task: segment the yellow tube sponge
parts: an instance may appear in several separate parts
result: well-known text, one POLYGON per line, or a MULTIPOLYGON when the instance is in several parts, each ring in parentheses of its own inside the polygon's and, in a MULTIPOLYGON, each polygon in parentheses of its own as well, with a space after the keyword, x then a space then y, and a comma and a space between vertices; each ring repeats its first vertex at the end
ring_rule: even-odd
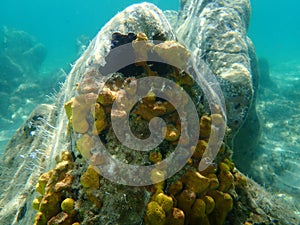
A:
POLYGON ((227 192, 229 189, 234 187, 234 177, 230 171, 230 168, 226 163, 222 162, 219 165, 220 171, 218 177, 220 183, 219 190, 223 192, 227 192))
POLYGON ((230 189, 234 187, 234 177, 231 173, 231 172, 227 171, 229 172, 221 171, 218 177, 219 179, 220 185, 218 189, 221 191, 226 192, 230 190, 230 189))
POLYGON ((80 182, 84 188, 94 188, 98 189, 100 186, 100 176, 96 170, 94 170, 92 166, 89 166, 86 172, 81 176, 80 181, 80 182))
POLYGON ((207 214, 207 215, 213 212, 214 208, 215 208, 215 204, 214 199, 210 196, 207 195, 203 197, 203 201, 205 202, 206 206, 205 210, 205 214, 207 214))
POLYGON ((175 41, 165 41, 165 42, 155 45, 153 49, 162 59, 166 60, 166 62, 172 65, 176 66, 180 69, 183 69, 186 65, 186 63, 190 55, 189 51, 182 45, 175 41))
POLYGON ((227 193, 224 193, 220 191, 215 190, 208 193, 214 200, 215 202, 215 208, 214 210, 209 216, 210 223, 216 225, 222 225, 224 222, 226 218, 228 213, 232 210, 233 206, 233 200, 231 196, 227 193))
POLYGON ((163 193, 158 193, 160 194, 156 195, 155 199, 154 199, 163 209, 166 213, 168 213, 172 211, 173 207, 173 199, 169 196, 163 193))
POLYGON ((224 163, 226 163, 229 168, 229 169, 232 173, 235 167, 234 163, 227 158, 224 159, 224 163))
POLYGON ((215 113, 217 114, 211 114, 211 116, 210 116, 215 126, 216 124, 216 126, 224 124, 225 122, 221 114, 215 113))
POLYGON ((198 172, 190 170, 186 172, 182 178, 182 182, 185 184, 186 188, 193 191, 197 194, 199 194, 203 192, 209 187, 210 183, 210 182, 209 178, 205 177, 198 172))
POLYGON ((96 103, 92 105, 91 108, 92 114, 94 118, 95 120, 96 118, 96 120, 105 118, 106 116, 103 106, 102 106, 98 103, 96 103))
POLYGON ((152 45, 148 42, 148 38, 147 38, 146 34, 140 32, 140 33, 137 34, 137 39, 132 42, 132 46, 135 52, 136 56, 136 61, 141 61, 136 65, 146 65, 145 62, 148 59, 147 52, 151 49, 152 45))
POLYGON ((34 224, 35 225, 47 225, 47 220, 46 218, 42 212, 38 212, 35 217, 34 224))
POLYGON ((150 152, 149 154, 149 158, 150 162, 154 163, 154 164, 159 162, 162 161, 162 154, 160 152, 154 151, 156 152, 150 152))
POLYGON ((209 137, 211 132, 211 118, 208 116, 202 116, 200 120, 200 137, 204 139, 209 137))
POLYGON ((56 193, 48 192, 50 193, 46 193, 43 197, 40 204, 39 211, 43 213, 48 221, 52 216, 54 216, 60 212, 60 207, 61 195, 60 193, 56 193))
POLYGON ((247 182, 247 178, 242 174, 238 172, 236 172, 235 174, 234 172, 235 183, 235 187, 240 188, 247 188, 248 184, 247 182))
POLYGON ((102 131, 106 129, 108 124, 106 120, 107 119, 102 119, 104 120, 96 120, 94 123, 92 133, 94 135, 98 135, 102 133, 102 131))
POLYGON ((94 147, 94 142, 93 138, 88 135, 89 134, 84 134, 83 136, 76 141, 76 145, 79 151, 84 158, 89 159, 91 156, 90 150, 94 147))
POLYGON ((67 117, 69 121, 71 121, 72 115, 72 110, 73 112, 72 107, 74 101, 74 97, 72 98, 71 99, 71 100, 66 103, 65 104, 64 106, 67 117))
POLYGON ((169 186, 168 191, 169 194, 174 196, 178 194, 183 188, 183 183, 179 180, 175 181, 172 185, 169 186))
POLYGON ((148 203, 145 216, 145 221, 147 225, 164 225, 166 220, 166 216, 165 212, 161 206, 156 202, 154 201, 152 201, 148 203))
POLYGON ((192 157, 195 159, 201 159, 208 145, 207 141, 203 140, 199 140, 196 147, 194 148, 194 152, 192 157))
POLYGON ((185 215, 188 216, 189 216, 190 211, 192 206, 194 203, 196 199, 196 195, 193 191, 186 189, 187 190, 183 190, 177 197, 176 195, 177 204, 178 208, 179 208, 184 211, 185 215))
POLYGON ((165 171, 157 169, 158 168, 154 168, 151 172, 150 176, 151 180, 154 184, 157 193, 162 192, 163 192, 164 184, 165 175, 165 171))
POLYGON ((87 132, 89 128, 89 124, 87 120, 87 118, 90 112, 90 104, 86 103, 85 100, 85 96, 81 95, 77 96, 76 96, 73 102, 72 107, 72 126, 75 132, 81 133, 85 133, 87 132))
POLYGON ((117 96, 117 92, 111 90, 107 87, 104 87, 99 93, 97 102, 104 106, 111 105, 115 100, 117 96))
POLYGON ((189 220, 191 225, 199 225, 197 224, 206 225, 210 225, 208 218, 205 213, 206 209, 206 202, 201 199, 197 199, 193 205, 191 210, 189 220))
POLYGON ((176 141, 178 140, 180 136, 180 132, 174 125, 170 124, 166 125, 168 126, 162 128, 162 134, 165 134, 165 140, 172 142, 176 141))
POLYGON ((168 102, 160 102, 160 101, 158 102, 146 104, 148 103, 144 102, 138 105, 137 108, 134 113, 138 115, 139 115, 146 120, 150 121, 151 119, 155 117, 159 117, 170 113, 175 111, 175 109, 172 104, 171 104, 168 102))
POLYGON ((201 199, 196 199, 192 207, 191 212, 191 218, 201 218, 205 216, 206 203, 201 199))
POLYGON ((208 190, 214 190, 218 188, 219 186, 219 181, 217 175, 213 173, 209 174, 205 177, 209 178, 210 182, 208 190))
POLYGON ((108 123, 106 118, 106 114, 104 108, 98 103, 92 105, 91 109, 94 119, 93 131, 91 132, 95 135, 97 135, 101 134, 101 132, 107 128, 108 123))
POLYGON ((74 162, 73 157, 70 151, 62 151, 60 157, 60 161, 64 161, 73 162, 73 160, 74 162))
POLYGON ((167 218, 166 225, 184 225, 185 220, 185 216, 184 212, 180 209, 176 208, 173 208, 172 213, 167 216, 167 218))
POLYGON ((36 186, 36 191, 43 195, 45 194, 45 189, 46 185, 52 174, 52 173, 51 169, 50 171, 45 173, 40 176, 38 182, 36 186))
POLYGON ((39 207, 41 202, 42 196, 39 197, 34 199, 32 203, 32 205, 33 209, 38 210, 39 210, 39 207))
POLYGON ((74 209, 74 205, 75 201, 71 198, 66 198, 61 204, 61 209, 65 212, 71 214, 74 209))

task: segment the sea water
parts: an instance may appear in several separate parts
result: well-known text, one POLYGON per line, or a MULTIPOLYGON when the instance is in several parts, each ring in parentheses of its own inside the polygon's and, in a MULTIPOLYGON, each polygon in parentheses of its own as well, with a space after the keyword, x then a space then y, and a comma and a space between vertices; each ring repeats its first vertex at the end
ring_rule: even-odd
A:
MULTIPOLYGON (((300 16, 299 12, 300 2, 296 0, 281 1, 277 0, 251 0, 252 10, 251 22, 248 34, 254 43, 258 58, 265 60, 263 65, 268 68, 271 84, 266 84, 262 77, 258 91, 257 108, 262 126, 262 137, 254 157, 253 167, 251 171, 243 171, 267 187, 273 187, 272 191, 281 195, 287 194, 293 198, 299 197, 300 179, 299 175, 300 167, 299 163, 300 155, 300 39, 300 16)), ((83 1, 75 0, 54 0, 50 1, 30 0, 26 1, 20 0, 0 0, 0 28, 22 30, 33 36, 36 42, 43 44, 47 52, 46 56, 37 74, 27 77, 22 77, 24 84, 28 85, 38 79, 38 89, 45 87, 52 89, 49 85, 49 76, 56 74, 60 67, 63 71, 57 80, 63 81, 65 75, 70 70, 70 66, 78 57, 88 43, 109 19, 127 6, 142 1, 126 0, 87 0, 83 1)), ((9 90, 19 87, 9 86, 3 86, 1 77, 0 95, 1 99, 0 136, 0 153, 4 148, 6 143, 36 105, 47 100, 44 96, 38 98, 34 96, 26 96, 35 89, 25 88, 18 92, 9 90)), ((178 10, 179 2, 175 0, 149 0, 163 10, 178 10)), ((295 201, 295 210, 299 210, 299 205, 295 201)), ((17 85, 22 85, 22 80, 18 79, 17 85)), ((58 87, 53 84, 52 90, 58 87)))
MULTIPOLYGON (((143 2, 142 1, 132 0, 121 1, 117 0, 89 0, 83 1, 63 0, 44 1, 34 0, 25 1, 19 0, 1 0, 0 5, 0 26, 14 27, 25 31, 36 37, 39 41, 45 45, 48 51, 48 55, 44 65, 45 69, 55 66, 59 66, 63 67, 72 62, 77 58, 76 43, 76 39, 82 35, 85 35, 92 39, 105 23, 117 13, 133 3, 143 2)), ((164 1, 152 0, 151 2, 155 4, 164 10, 169 9, 177 10, 179 6, 178 1, 164 1)))
POLYGON ((300 205, 300 119, 300 30, 300 16, 299 12, 300 2, 296 0, 291 0, 284 2, 277 0, 273 1, 269 0, 251 0, 252 10, 251 24, 248 34, 254 43, 259 62, 267 62, 267 65, 263 64, 261 70, 260 87, 258 91, 257 108, 262 128, 262 135, 252 166, 252 170, 246 172, 260 183, 274 191, 274 195, 284 195, 288 193, 295 203, 295 209, 299 215, 300 205), (269 67, 269 79, 266 79, 266 70, 265 66, 269 67))

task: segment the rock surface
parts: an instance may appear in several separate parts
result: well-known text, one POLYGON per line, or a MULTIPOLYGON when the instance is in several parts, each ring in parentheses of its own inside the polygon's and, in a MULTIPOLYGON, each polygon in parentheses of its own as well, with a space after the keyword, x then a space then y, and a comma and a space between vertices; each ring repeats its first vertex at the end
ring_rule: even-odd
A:
POLYGON ((251 106, 255 93, 256 85, 253 81, 257 76, 256 71, 252 71, 252 65, 257 60, 251 56, 250 50, 252 46, 248 42, 247 33, 250 17, 250 2, 247 0, 237 1, 216 0, 218 1, 207 0, 203 1, 195 0, 187 0, 181 2, 176 31, 179 41, 185 44, 195 54, 198 59, 204 59, 212 71, 218 78, 225 97, 229 127, 232 131, 231 135, 234 136, 245 120, 251 106))
POLYGON ((44 165, 46 164, 49 166, 50 157, 52 156, 51 148, 47 146, 50 138, 48 133, 53 132, 51 113, 53 110, 54 106, 50 105, 40 105, 33 111, 26 121, 17 131, 10 141, 5 151, 0 160, 0 166, 1 170, 0 175, 0 184, 1 188, 0 193, 0 220, 2 225, 17 224, 32 224, 32 219, 36 213, 32 209, 32 201, 34 197, 33 189, 44 165))
POLYGON ((261 123, 256 109, 257 107, 257 96, 259 88, 260 73, 259 72, 255 50, 252 42, 248 37, 247 41, 249 48, 249 56, 251 63, 252 78, 254 90, 254 94, 253 97, 246 120, 242 125, 238 132, 233 141, 233 145, 234 153, 233 158, 236 163, 237 167, 243 172, 247 170, 248 165, 252 163, 255 160, 253 156, 257 150, 261 136, 262 131, 261 130, 261 123))
POLYGON ((240 0, 233 1, 219 0, 215 1, 209 0, 202 1, 192 0, 183 1, 179 14, 176 28, 176 32, 179 40, 187 46, 195 53, 197 58, 202 58, 208 65, 212 71, 218 78, 225 98, 228 121, 228 126, 232 132, 227 136, 228 142, 232 147, 234 151, 234 158, 239 168, 245 163, 249 164, 253 159, 251 156, 257 147, 261 132, 260 124, 256 109, 256 98, 258 86, 259 74, 257 67, 257 60, 255 51, 252 42, 247 36, 247 30, 249 26, 251 9, 249 0, 238 1, 240 0))

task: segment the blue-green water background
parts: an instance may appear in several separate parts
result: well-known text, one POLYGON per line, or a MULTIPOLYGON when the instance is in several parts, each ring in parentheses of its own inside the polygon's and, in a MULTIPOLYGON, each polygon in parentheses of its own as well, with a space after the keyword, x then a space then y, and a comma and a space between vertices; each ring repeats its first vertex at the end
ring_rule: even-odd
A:
MULTIPOLYGON (((16 28, 27 32, 37 38, 37 40, 45 45, 48 53, 47 58, 44 64, 44 69, 59 66, 63 67, 76 59, 76 38, 83 34, 87 35, 92 39, 105 23, 117 13, 133 3, 143 2, 142 1, 130 0, 123 1, 117 0, 87 0, 83 1, 75 0, 56 0, 48 1, 32 0, 28 1, 18 0, 0 0, 0 27, 3 25, 16 28)), ((179 3, 175 0, 162 1, 152 0, 151 2, 158 5, 162 10, 171 9, 178 9, 179 3)))
MULTIPOLYGON (((104 24, 116 13, 132 3, 142 2, 141 1, 131 0, 87 0, 83 1, 75 0, 56 0, 48 1, 32 0, 28 1, 18 0, 0 0, 0 27, 5 26, 12 27, 23 30, 36 37, 38 41, 44 44, 48 50, 47 58, 44 64, 44 68, 58 66, 62 67, 76 59, 76 55, 75 40, 79 35, 84 34, 93 37, 104 24)), ((249 35, 252 39, 255 45, 258 55, 268 58, 271 65, 284 61, 298 59, 300 58, 300 13, 299 15, 300 2, 296 0, 288 0, 284 2, 277 0, 251 0, 252 9, 251 26, 249 31, 249 35)), ((162 10, 171 9, 177 10, 180 3, 176 0, 153 0, 149 2, 157 4, 162 10)))

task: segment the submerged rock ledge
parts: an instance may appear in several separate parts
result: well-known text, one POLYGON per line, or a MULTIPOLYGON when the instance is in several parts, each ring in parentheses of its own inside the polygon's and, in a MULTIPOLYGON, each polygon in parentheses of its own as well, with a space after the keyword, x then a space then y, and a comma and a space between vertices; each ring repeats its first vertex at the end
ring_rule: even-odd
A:
MULTIPOLYGON (((231 160, 231 141, 247 118, 247 114, 255 115, 255 111, 251 109, 255 103, 257 81, 255 53, 246 33, 249 22, 250 4, 247 0, 230 2, 225 0, 209 1, 185 0, 182 4, 178 17, 175 30, 171 26, 162 11, 150 3, 132 5, 112 18, 100 31, 83 54, 76 62, 54 104, 39 106, 32 114, 11 140, 1 159, 0 187, 0 220, 2 224, 80 224, 106 224, 110 223, 122 225, 149 224, 163 225, 172 224, 196 224, 200 221, 205 224, 298 224, 297 219, 288 203, 270 198, 271 194, 238 171, 231 160), (99 76, 97 68, 104 66, 111 49, 112 35, 116 33, 125 35, 142 32, 151 40, 178 40, 200 59, 204 59, 217 78, 223 90, 227 108, 228 126, 231 130, 215 163, 206 171, 201 174, 194 169, 194 163, 201 158, 201 148, 206 142, 206 134, 201 133, 196 152, 186 166, 178 174, 164 182, 147 187, 132 187, 115 184, 106 180, 83 158, 90 153, 84 138, 88 137, 85 131, 75 128, 67 120, 71 118, 65 111, 65 104, 78 94, 78 88, 87 81, 83 79, 92 75, 99 76), (185 199, 194 199, 190 203, 185 199)), ((124 150, 107 130, 106 139, 114 154, 121 158, 124 150)), ((151 102, 143 112, 145 105, 141 104, 137 114, 141 115, 141 121, 148 119, 142 114, 152 109, 148 106, 155 103, 155 96, 150 96, 147 101, 151 102)), ((150 153, 149 162, 156 165, 167 152, 155 151, 150 153)), ((201 120, 203 128, 210 129, 209 121, 214 115, 208 115, 205 103, 201 120)), ((115 75, 113 82, 117 83, 126 80, 125 72, 123 76, 115 75)), ((154 181, 162 176, 159 171, 151 171, 151 177, 154 181)), ((170 135, 166 147, 170 147, 177 140, 170 135)), ((176 134, 176 126, 168 126, 169 134, 176 134)), ((182 83, 191 85, 187 77, 182 83)), ((139 159, 144 162, 145 156, 141 154, 139 159)), ((149 69, 148 64, 143 64, 145 70, 149 69)), ((179 72, 173 68, 168 68, 167 75, 170 70, 179 72)), ((97 127, 96 133, 104 129, 97 127)), ((107 105, 102 98, 101 105, 107 105)), ((147 73, 154 73, 150 68, 147 73)))

